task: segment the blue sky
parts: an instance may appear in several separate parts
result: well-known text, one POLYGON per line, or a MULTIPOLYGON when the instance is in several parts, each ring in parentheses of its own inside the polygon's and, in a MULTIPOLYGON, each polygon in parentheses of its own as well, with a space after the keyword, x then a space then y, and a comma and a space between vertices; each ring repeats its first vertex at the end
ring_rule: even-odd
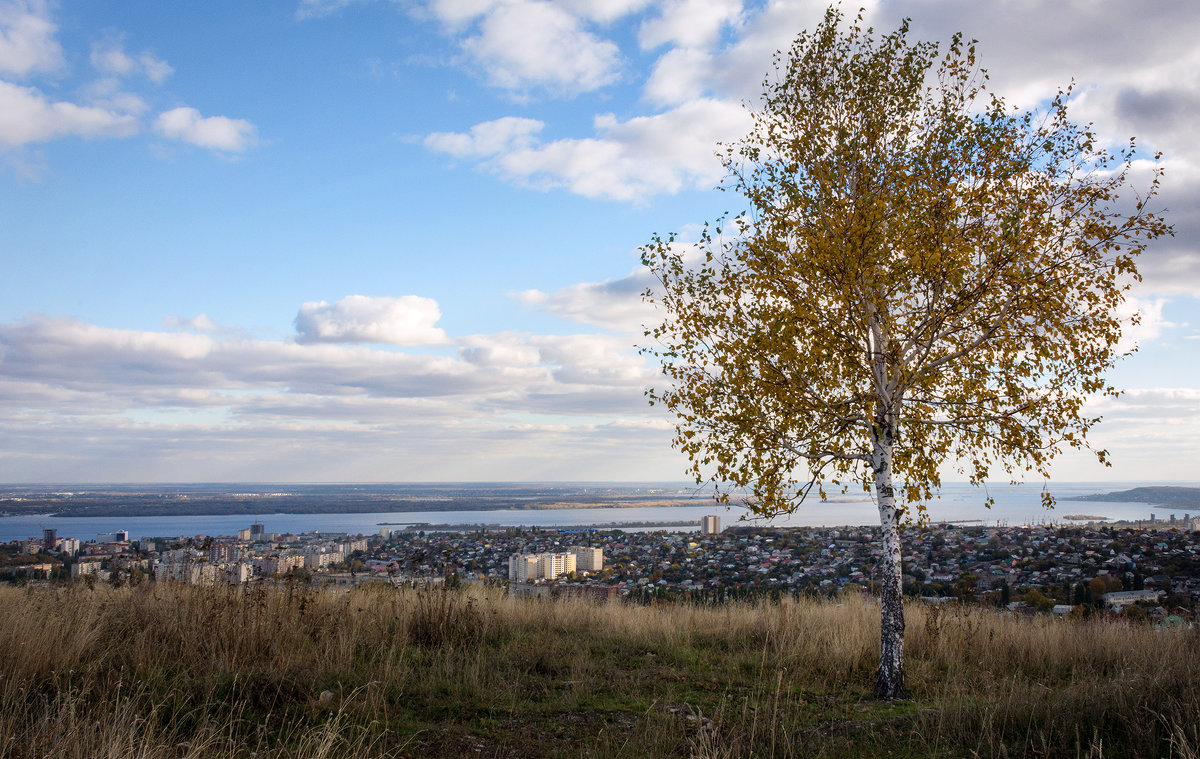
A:
MULTIPOLYGON (((669 447, 669 423, 641 395, 656 374, 633 350, 645 317, 636 249, 656 232, 690 232, 722 212, 742 210, 740 198, 714 190, 722 175, 714 143, 738 138, 773 51, 821 17, 823 3, 722 0, 307 0, 266 3, 0 0, 0 481, 679 479, 684 464, 669 447)), ((1018 105, 1036 105, 1073 78, 1079 86, 1073 112, 1115 143, 1135 133, 1144 149, 1165 152, 1162 199, 1177 235, 1147 253, 1133 301, 1144 321, 1129 337, 1141 346, 1113 378, 1130 393, 1092 406, 1107 419, 1094 438, 1113 452, 1112 470, 1068 455, 1055 471, 1060 479, 1196 480, 1193 420, 1200 412, 1200 250, 1200 153, 1192 129, 1200 110, 1200 7, 1190 2, 866 1, 868 20, 886 30, 911 15, 914 37, 945 41, 957 29, 978 40, 995 89, 1018 105)))

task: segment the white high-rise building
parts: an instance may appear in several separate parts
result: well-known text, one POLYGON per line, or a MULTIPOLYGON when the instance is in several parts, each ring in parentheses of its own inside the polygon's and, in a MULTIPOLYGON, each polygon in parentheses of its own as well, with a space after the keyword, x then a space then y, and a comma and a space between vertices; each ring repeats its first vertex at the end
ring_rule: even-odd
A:
POLYGON ((572 547, 570 550, 575 557, 578 570, 589 572, 600 572, 603 568, 603 552, 601 548, 585 547, 572 547))
POLYGON ((716 515, 707 515, 702 517, 700 529, 702 535, 713 535, 717 534, 721 531, 720 522, 720 517, 716 515))
POLYGON ((540 579, 553 579, 564 574, 570 574, 576 571, 576 557, 573 553, 559 554, 538 554, 538 574, 540 579))
POLYGON ((576 571, 577 566, 575 554, 571 553, 561 554, 544 553, 538 554, 512 555, 509 560, 509 581, 533 581, 541 579, 552 579, 565 574, 570 574, 576 571))
POLYGON ((532 554, 525 555, 515 554, 509 558, 509 580, 516 582, 532 581, 537 579, 537 573, 538 565, 537 556, 532 554))

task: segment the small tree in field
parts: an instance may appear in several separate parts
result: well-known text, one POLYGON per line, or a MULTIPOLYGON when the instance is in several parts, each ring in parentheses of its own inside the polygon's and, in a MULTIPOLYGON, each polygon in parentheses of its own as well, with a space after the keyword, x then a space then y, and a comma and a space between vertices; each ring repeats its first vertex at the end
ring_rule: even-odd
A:
POLYGON ((645 296, 658 305, 663 321, 645 331, 669 384, 648 394, 677 415, 676 446, 689 456, 696 481, 712 481, 725 501, 731 489, 749 489, 752 509, 766 516, 792 510, 815 488, 860 486, 874 491, 881 523, 881 661, 875 688, 881 698, 904 696, 900 523, 919 516, 941 482, 938 468, 946 462, 978 486, 998 467, 1012 478, 1031 471, 1046 479, 1050 460, 1065 447, 1088 448, 1087 396, 1116 393, 1103 377, 1113 365, 1121 329, 1116 313, 1130 282, 1138 278, 1134 260, 1148 240, 1171 231, 1145 204, 1156 192, 1158 173, 1144 194, 1122 197, 1135 156, 1133 143, 1114 154, 1100 146, 1090 128, 1068 120, 1066 91, 1039 113, 1015 111, 986 91, 986 75, 975 66, 974 48, 955 35, 944 54, 935 43, 907 41, 908 23, 882 37, 830 9, 819 26, 778 55, 748 136, 724 150, 728 185, 745 195, 751 210, 733 221, 732 235, 709 227, 692 253, 662 237, 643 248, 643 260, 662 285, 645 296))

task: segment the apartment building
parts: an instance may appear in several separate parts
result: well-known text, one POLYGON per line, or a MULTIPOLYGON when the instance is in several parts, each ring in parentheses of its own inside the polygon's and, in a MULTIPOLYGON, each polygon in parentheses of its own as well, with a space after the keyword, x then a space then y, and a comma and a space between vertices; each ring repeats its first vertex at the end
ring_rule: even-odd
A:
POLYGON ((311 570, 320 570, 343 561, 344 556, 341 550, 329 551, 309 551, 304 554, 304 566, 311 570))
POLYGON ((603 550, 600 548, 586 547, 571 547, 570 552, 576 557, 576 566, 579 571, 590 572, 600 572, 603 568, 603 550))
POLYGON ((575 555, 571 553, 559 554, 549 553, 538 555, 538 574, 541 579, 553 579, 561 575, 575 573, 577 567, 575 555))
POLYGON ((103 563, 101 559, 93 560, 81 560, 72 564, 70 572, 73 579, 88 575, 99 575, 103 563))
POLYGON ((530 554, 526 555, 514 554, 509 558, 509 580, 515 582, 527 582, 537 580, 537 573, 538 564, 536 555, 530 554))
POLYGON ((509 562, 509 580, 518 582, 551 579, 575 572, 577 568, 576 554, 572 553, 543 553, 541 554, 517 554, 510 557, 509 562))
POLYGON ((305 556, 298 554, 285 553, 258 558, 254 563, 256 569, 261 576, 268 577, 274 575, 283 575, 294 569, 299 569, 305 567, 305 556))

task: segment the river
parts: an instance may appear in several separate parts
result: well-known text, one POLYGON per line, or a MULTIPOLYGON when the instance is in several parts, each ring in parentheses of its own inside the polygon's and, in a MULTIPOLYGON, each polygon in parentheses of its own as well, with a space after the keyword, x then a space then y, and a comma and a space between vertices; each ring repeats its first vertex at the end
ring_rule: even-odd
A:
MULTIPOLYGON (((396 531, 407 524, 476 524, 543 527, 601 525, 617 523, 651 523, 691 521, 698 526, 702 515, 719 514, 723 528, 740 523, 803 526, 874 525, 878 518, 872 500, 848 494, 827 502, 804 503, 793 513, 765 521, 736 506, 714 505, 663 507, 543 509, 307 514, 265 513, 257 518, 272 533, 335 532, 374 534, 385 525, 396 531)), ((931 521, 969 521, 973 523, 1014 525, 1064 521, 1065 515, 1084 514, 1124 520, 1148 519, 1152 513, 1164 520, 1173 512, 1169 508, 1139 503, 1061 501, 1052 512, 1040 507, 1040 485, 989 485, 986 490, 961 484, 948 484, 941 490, 941 498, 928 505, 931 521), (996 500, 991 510, 983 505, 988 493, 996 500)), ((91 540, 101 533, 127 530, 131 538, 233 535, 256 519, 242 515, 213 515, 138 517, 62 517, 21 515, 0 518, 0 542, 40 536, 43 527, 56 528, 58 536, 91 540)), ((1113 491, 1163 483, 1054 483, 1050 491, 1058 498, 1113 491)), ((1174 509, 1176 516, 1186 516, 1186 512, 1174 509)), ((678 532, 687 528, 671 527, 678 532)))

